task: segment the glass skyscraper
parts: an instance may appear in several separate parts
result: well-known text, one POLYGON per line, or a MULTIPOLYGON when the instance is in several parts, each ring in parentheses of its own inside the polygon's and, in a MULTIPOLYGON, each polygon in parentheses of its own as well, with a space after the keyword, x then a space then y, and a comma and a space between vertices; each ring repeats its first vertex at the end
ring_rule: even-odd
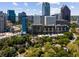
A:
POLYGON ((42 7, 42 15, 45 16, 50 16, 50 4, 47 2, 43 2, 42 7))
POLYGON ((14 10, 9 10, 7 11, 8 19, 9 20, 13 23, 17 22, 16 21, 16 15, 14 10))
POLYGON ((61 9, 61 18, 70 22, 71 14, 71 12, 67 5, 63 5, 63 7, 61 9))
POLYGON ((22 17, 21 18, 22 30, 22 34, 26 34, 27 32, 27 19, 26 14, 27 13, 23 12, 21 14, 22 17))

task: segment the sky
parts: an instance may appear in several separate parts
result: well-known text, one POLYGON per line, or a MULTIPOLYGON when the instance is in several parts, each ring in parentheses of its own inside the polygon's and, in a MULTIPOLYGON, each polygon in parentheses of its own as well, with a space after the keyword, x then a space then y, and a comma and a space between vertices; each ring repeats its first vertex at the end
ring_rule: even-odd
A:
MULTIPOLYGON (((0 11, 4 11, 2 12, 7 13, 7 10, 15 10, 16 15, 18 15, 18 13, 25 12, 26 12, 27 15, 42 15, 42 2, 0 2, 0 11)), ((50 3, 50 13, 51 15, 55 14, 60 13, 60 10, 63 5, 67 5, 70 9, 71 11, 71 15, 79 15, 79 2, 59 2, 55 3, 50 3)))

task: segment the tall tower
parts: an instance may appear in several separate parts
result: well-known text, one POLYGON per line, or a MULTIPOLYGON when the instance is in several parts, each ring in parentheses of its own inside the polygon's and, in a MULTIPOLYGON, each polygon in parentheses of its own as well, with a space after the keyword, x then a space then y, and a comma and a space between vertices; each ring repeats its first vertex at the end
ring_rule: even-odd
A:
POLYGON ((9 10, 7 11, 8 19, 9 20, 13 23, 17 22, 16 21, 16 15, 14 10, 9 10))
POLYGON ((25 12, 22 12, 21 14, 21 18, 22 30, 22 34, 26 34, 27 32, 27 17, 25 12))
POLYGON ((43 2, 42 7, 42 15, 45 16, 50 16, 50 4, 47 2, 43 2))
POLYGON ((64 5, 61 9, 61 18, 70 22, 71 12, 69 8, 67 7, 69 6, 64 5))

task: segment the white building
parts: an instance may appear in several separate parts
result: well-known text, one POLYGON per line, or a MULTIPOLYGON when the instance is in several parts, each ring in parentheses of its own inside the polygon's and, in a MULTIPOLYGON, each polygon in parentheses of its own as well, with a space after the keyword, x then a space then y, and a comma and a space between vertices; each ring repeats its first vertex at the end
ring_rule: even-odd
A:
POLYGON ((55 25, 56 23, 56 16, 45 16, 44 23, 45 21, 44 25, 55 25))

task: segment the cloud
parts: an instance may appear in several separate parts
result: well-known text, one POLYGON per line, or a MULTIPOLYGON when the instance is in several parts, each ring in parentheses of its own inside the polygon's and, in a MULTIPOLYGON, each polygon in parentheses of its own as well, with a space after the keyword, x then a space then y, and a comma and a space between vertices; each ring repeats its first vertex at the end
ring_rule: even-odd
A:
POLYGON ((25 6, 28 6, 28 3, 24 3, 25 6))
POLYGON ((34 9, 28 9, 25 11, 27 14, 28 15, 41 15, 42 11, 34 9))
POLYGON ((15 2, 11 3, 15 6, 17 6, 19 5, 15 2))
POLYGON ((42 2, 39 2, 35 5, 39 5, 37 6, 41 5, 42 7, 42 2))
POLYGON ((76 7, 72 6, 70 6, 71 9, 72 7, 72 9, 76 7))
POLYGON ((53 2, 48 2, 51 4, 58 4, 59 5, 61 3, 53 0, 53 2))
POLYGON ((58 5, 60 5, 60 2, 55 3, 58 5))
POLYGON ((30 11, 30 9, 26 9, 26 11, 30 11))
POLYGON ((33 11, 38 11, 35 9, 33 9, 33 11))
POLYGON ((60 8, 51 8, 50 12, 52 16, 54 14, 60 13, 60 8))
POLYGON ((51 4, 55 4, 60 5, 60 2, 48 2, 51 4))
POLYGON ((39 13, 42 13, 42 11, 39 11, 39 13))

